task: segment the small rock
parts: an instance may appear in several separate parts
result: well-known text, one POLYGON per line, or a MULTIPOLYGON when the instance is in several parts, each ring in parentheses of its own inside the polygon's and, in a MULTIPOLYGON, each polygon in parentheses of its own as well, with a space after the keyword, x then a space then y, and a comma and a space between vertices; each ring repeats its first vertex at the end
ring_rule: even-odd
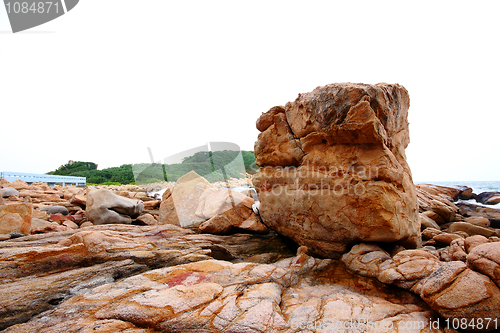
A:
POLYGON ((11 239, 23 237, 25 236, 24 234, 20 232, 13 231, 9 233, 11 239))
POLYGON ((446 222, 440 215, 433 211, 426 211, 420 214, 428 217, 433 220, 439 225, 446 223, 446 222))
POLYGON ((442 233, 442 231, 438 229, 427 227, 421 234, 423 239, 432 239, 436 236, 442 233))
POLYGON ((220 235, 228 234, 232 228, 231 222, 223 213, 222 215, 218 215, 204 222, 199 225, 199 232, 220 235))
POLYGON ((464 239, 470 236, 467 232, 459 230, 460 231, 455 231, 451 233, 458 235, 464 239))
POLYGON ((19 193, 15 188, 11 187, 8 187, 4 188, 0 188, 0 196, 3 198, 7 198, 11 196, 19 196, 19 193))
POLYGON ((52 232, 56 232, 57 230, 57 226, 60 226, 56 223, 54 223, 41 219, 37 218, 33 218, 32 221, 31 230, 31 234, 36 234, 52 232))
POLYGON ((48 215, 49 214, 58 214, 67 215, 69 214, 69 210, 66 207, 58 205, 54 205, 56 206, 45 207, 47 208, 42 208, 41 211, 46 211, 48 215))
POLYGON ((446 245, 450 245, 453 240, 458 239, 462 239, 464 238, 460 236, 455 234, 443 232, 442 233, 433 237, 433 241, 434 240, 439 243, 446 245))
POLYGON ((160 206, 160 224, 176 224, 185 227, 197 227, 207 218, 202 218, 196 215, 197 208, 199 206, 202 194, 209 188, 215 188, 207 180, 199 175, 195 171, 191 171, 178 179, 172 192, 168 191, 164 193, 162 202, 160 206))
POLYGON ((442 217, 445 222, 450 222, 455 220, 455 217, 457 209, 440 201, 436 200, 431 200, 431 204, 430 206, 431 210, 438 214, 438 215, 442 217))
POLYGON ((308 252, 310 252, 309 248, 306 246, 300 246, 297 250, 297 251, 296 255, 299 256, 303 254, 308 254, 308 252))
POLYGON ((467 253, 471 253, 469 252, 475 247, 479 245, 484 244, 489 242, 487 237, 480 235, 475 235, 466 238, 464 244, 465 249, 467 253))
POLYGON ((475 196, 471 189, 466 189, 460 193, 458 198, 462 200, 469 200, 474 198, 475 196))
POLYGON ((488 227, 490 226, 490 222, 487 218, 483 217, 476 216, 474 217, 469 217, 465 219, 465 222, 478 226, 483 227, 488 227))
POLYGON ((141 222, 145 225, 158 225, 158 221, 154 218, 154 216, 148 213, 147 213, 138 217, 137 220, 141 222))
POLYGON ((75 213, 76 214, 70 215, 68 217, 69 219, 79 225, 81 224, 86 220, 86 216, 85 211, 81 210, 80 210, 75 213))
POLYGON ((453 222, 448 229, 449 232, 463 231, 467 233, 467 234, 471 236, 476 235, 482 235, 486 237, 493 236, 491 235, 496 235, 495 231, 465 222, 453 222))
POLYGON ((439 225, 432 219, 428 216, 422 213, 418 215, 420 215, 421 226, 421 230, 426 230, 424 229, 429 228, 440 229, 439 225))
POLYGON ((260 220, 258 216, 254 213, 252 213, 250 217, 244 221, 239 225, 237 227, 244 230, 248 232, 263 234, 268 234, 269 230, 260 220))
POLYGON ((144 209, 150 210, 157 209, 158 209, 161 203, 161 200, 152 200, 150 201, 145 201, 144 204, 144 209))
POLYGON ((37 209, 34 209, 32 213, 32 217, 35 218, 46 220, 48 220, 48 215, 46 211, 42 211, 37 209))
POLYGON ((86 201, 87 199, 85 195, 75 195, 77 194, 73 195, 71 199, 70 198, 70 203, 76 205, 80 206, 81 208, 85 208, 86 206, 86 201))
POLYGON ((467 323, 476 323, 479 318, 500 318, 500 289, 486 276, 469 269, 462 261, 453 261, 444 264, 430 275, 423 283, 420 294, 423 300, 433 309, 445 318, 465 318, 467 323))
POLYGON ((465 252, 464 247, 464 239, 457 239, 453 241, 452 241, 450 245, 451 259, 454 261, 459 261, 466 262, 467 253, 465 252))
POLYGON ((494 205, 500 203, 500 192, 483 192, 475 196, 476 201, 489 205, 494 205))
POLYGON ((63 215, 58 213, 59 214, 56 214, 50 215, 48 220, 51 222, 59 222, 57 223, 62 224, 62 222, 68 220, 66 216, 63 215))
POLYGON ((279 255, 275 253, 262 253, 264 254, 259 254, 251 256, 245 259, 247 260, 245 261, 257 263, 268 264, 275 262, 279 257, 279 255))
POLYGON ((65 220, 67 221, 62 222, 62 226, 63 225, 71 229, 77 229, 80 227, 77 224, 69 220, 65 220))

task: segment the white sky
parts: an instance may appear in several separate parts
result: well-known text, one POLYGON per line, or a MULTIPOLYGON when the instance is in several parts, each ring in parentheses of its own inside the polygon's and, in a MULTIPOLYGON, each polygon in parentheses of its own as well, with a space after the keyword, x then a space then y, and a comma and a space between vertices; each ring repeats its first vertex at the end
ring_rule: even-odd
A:
POLYGON ((73 10, 56 20, 21 33, 12 35, 4 7, 0 7, 0 171, 46 173, 71 160, 93 161, 101 168, 149 161, 149 146, 156 161, 213 140, 235 142, 244 150, 252 150, 258 134, 254 124, 261 113, 276 105, 281 105, 318 86, 337 82, 400 83, 409 90, 411 101, 409 114, 411 142, 406 153, 415 181, 500 180, 500 156, 499 152, 500 108, 496 101, 500 89, 500 26, 498 1, 331 1, 250 1, 82 0, 73 10))

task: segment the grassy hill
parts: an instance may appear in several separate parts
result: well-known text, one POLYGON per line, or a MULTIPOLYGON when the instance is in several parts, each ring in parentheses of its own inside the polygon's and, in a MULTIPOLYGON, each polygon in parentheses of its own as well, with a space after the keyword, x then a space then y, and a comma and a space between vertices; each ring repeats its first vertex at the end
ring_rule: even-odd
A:
POLYGON ((184 174, 193 170, 210 181, 222 181, 227 178, 245 178, 245 171, 251 174, 255 173, 258 168, 255 164, 255 157, 253 151, 227 151, 203 152, 198 152, 191 156, 183 159, 182 163, 169 165, 144 163, 142 164, 125 164, 118 167, 112 167, 101 170, 97 170, 97 164, 90 162, 72 161, 46 174, 75 176, 87 178, 87 183, 94 184, 115 184, 148 183, 164 181, 175 181, 184 174))

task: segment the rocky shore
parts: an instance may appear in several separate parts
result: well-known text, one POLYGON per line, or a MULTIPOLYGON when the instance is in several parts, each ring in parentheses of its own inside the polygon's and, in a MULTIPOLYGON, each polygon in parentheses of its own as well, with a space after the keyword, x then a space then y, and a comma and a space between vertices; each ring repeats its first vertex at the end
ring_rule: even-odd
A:
POLYGON ((256 126, 261 132, 254 148, 260 171, 251 179, 229 182, 231 188, 253 183, 260 202, 255 202, 251 193, 240 193, 209 182, 192 171, 171 184, 109 186, 67 187, 0 181, 0 329, 9 332, 406 332, 498 331, 500 323, 500 209, 461 202, 473 198, 494 204, 500 194, 477 194, 467 187, 447 187, 428 184, 414 185, 404 151, 409 142, 407 115, 409 104, 408 92, 400 85, 336 84, 320 87, 283 106, 275 107, 260 117, 256 126), (149 193, 167 185, 162 198, 154 198, 149 193))

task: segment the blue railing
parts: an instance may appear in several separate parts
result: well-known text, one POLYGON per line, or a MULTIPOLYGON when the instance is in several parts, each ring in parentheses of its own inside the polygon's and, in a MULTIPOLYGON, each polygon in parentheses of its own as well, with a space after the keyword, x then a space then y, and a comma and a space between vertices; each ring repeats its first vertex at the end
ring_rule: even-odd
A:
POLYGON ((86 177, 63 176, 59 175, 34 174, 30 173, 9 172, 3 171, 5 172, 0 172, 0 178, 3 178, 9 181, 22 180, 30 184, 36 182, 42 182, 52 186, 58 183, 62 183, 62 186, 66 186, 66 184, 73 184, 77 186, 86 186, 86 177))

